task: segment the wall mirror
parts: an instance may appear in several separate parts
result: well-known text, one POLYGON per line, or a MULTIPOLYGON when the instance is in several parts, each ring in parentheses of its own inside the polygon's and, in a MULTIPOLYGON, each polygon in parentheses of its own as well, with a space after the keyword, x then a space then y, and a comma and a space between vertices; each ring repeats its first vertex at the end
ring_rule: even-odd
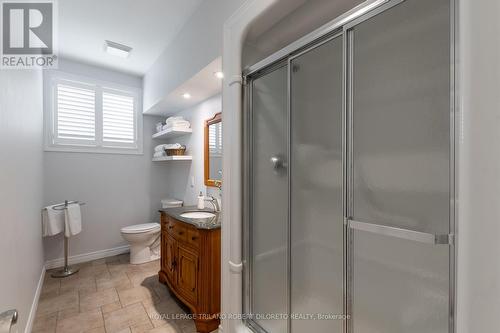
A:
POLYGON ((214 117, 205 121, 205 161, 204 166, 205 184, 206 186, 219 187, 222 185, 222 114, 217 112, 214 117))

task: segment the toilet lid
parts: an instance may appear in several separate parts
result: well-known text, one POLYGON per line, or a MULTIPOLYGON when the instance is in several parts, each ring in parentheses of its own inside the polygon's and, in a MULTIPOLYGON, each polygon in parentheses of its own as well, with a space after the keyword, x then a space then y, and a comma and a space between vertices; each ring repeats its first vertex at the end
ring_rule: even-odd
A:
POLYGON ((121 229, 122 233, 138 233, 150 231, 156 229, 160 229, 160 224, 158 223, 146 223, 144 224, 140 224, 128 226, 121 229))

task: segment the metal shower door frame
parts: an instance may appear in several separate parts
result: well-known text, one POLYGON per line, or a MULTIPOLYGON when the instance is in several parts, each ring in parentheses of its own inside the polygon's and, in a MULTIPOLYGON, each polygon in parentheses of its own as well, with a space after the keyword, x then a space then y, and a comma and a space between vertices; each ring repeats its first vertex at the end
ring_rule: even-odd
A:
MULTIPOLYGON (((346 159, 345 164, 347 177, 346 182, 346 207, 345 224, 347 228, 347 265, 346 270, 347 290, 346 305, 348 314, 352 316, 353 295, 352 297, 353 279, 353 230, 364 230, 410 240, 432 244, 445 244, 449 246, 449 299, 448 328, 449 333, 456 332, 455 322, 456 312, 456 275, 457 235, 456 220, 458 205, 458 194, 456 186, 458 173, 456 160, 457 156, 457 136, 458 112, 457 108, 459 95, 457 88, 458 71, 456 50, 457 46, 457 30, 458 10, 456 0, 449 0, 450 6, 450 97, 449 124, 450 128, 449 149, 449 234, 428 234, 405 229, 382 226, 359 221, 353 220, 353 184, 354 180, 353 165, 353 77, 353 55, 354 35, 353 30, 357 25, 382 13, 408 0, 391 0, 343 25, 345 44, 344 48, 345 56, 344 68, 345 72, 344 84, 346 88, 345 97, 346 128, 347 132, 346 159)), ((352 333, 352 317, 346 328, 346 333, 352 333)))
MULTIPOLYGON (((287 66, 287 120, 288 124, 287 137, 288 159, 291 157, 290 135, 291 131, 290 120, 291 108, 290 61, 330 40, 341 36, 343 45, 343 77, 342 94, 343 98, 342 127, 343 193, 344 225, 344 314, 348 319, 344 321, 344 333, 352 333, 352 261, 352 227, 360 229, 372 229, 378 227, 364 222, 351 220, 353 199, 352 118, 353 33, 352 29, 357 25, 407 0, 368 0, 332 21, 246 69, 242 73, 244 82, 243 119, 243 186, 243 232, 249 236, 243 238, 244 269, 243 280, 243 309, 251 311, 251 263, 248 256, 251 252, 251 236, 250 232, 252 187, 251 180, 252 122, 251 118, 252 108, 252 80, 283 66, 287 66)), ((455 320, 456 316, 456 292, 457 224, 458 199, 457 182, 458 173, 457 164, 457 145, 459 125, 459 93, 457 48, 458 44, 458 11, 457 0, 449 0, 450 4, 450 102, 449 123, 450 127, 449 150, 450 155, 449 166, 449 234, 441 235, 426 234, 397 228, 384 228, 384 232, 395 234, 407 239, 415 239, 429 243, 449 245, 449 333, 456 332, 455 320)), ((287 251, 288 288, 287 299, 289 314, 291 302, 290 280, 291 276, 290 247, 287 251)), ((290 244, 290 164, 288 170, 288 219, 287 224, 288 248, 290 244)), ((266 331, 250 318, 245 318, 244 323, 257 333, 272 333, 266 331)), ((288 323, 288 332, 290 332, 290 317, 288 323)))

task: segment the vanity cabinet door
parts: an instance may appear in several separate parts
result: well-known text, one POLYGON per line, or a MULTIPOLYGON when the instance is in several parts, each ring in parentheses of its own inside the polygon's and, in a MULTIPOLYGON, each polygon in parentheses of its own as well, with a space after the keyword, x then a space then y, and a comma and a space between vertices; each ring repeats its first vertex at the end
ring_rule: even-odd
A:
POLYGON ((197 252, 187 247, 180 243, 178 243, 178 281, 177 283, 180 293, 191 302, 195 304, 197 303, 197 292, 198 270, 199 258, 197 252))
POLYGON ((175 240, 164 231, 163 236, 165 241, 163 245, 164 252, 163 256, 162 265, 164 266, 164 270, 169 280, 173 284, 177 284, 177 276, 175 272, 177 264, 176 259, 176 253, 177 245, 175 240))

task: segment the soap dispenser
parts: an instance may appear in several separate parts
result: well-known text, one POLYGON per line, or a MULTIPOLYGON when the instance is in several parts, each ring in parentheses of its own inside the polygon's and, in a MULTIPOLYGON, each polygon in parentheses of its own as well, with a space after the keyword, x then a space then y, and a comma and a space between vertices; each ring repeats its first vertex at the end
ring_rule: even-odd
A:
POLYGON ((198 197, 198 201, 197 208, 199 209, 203 209, 205 208, 204 203, 205 205, 205 199, 201 191, 200 192, 200 193, 198 197))

